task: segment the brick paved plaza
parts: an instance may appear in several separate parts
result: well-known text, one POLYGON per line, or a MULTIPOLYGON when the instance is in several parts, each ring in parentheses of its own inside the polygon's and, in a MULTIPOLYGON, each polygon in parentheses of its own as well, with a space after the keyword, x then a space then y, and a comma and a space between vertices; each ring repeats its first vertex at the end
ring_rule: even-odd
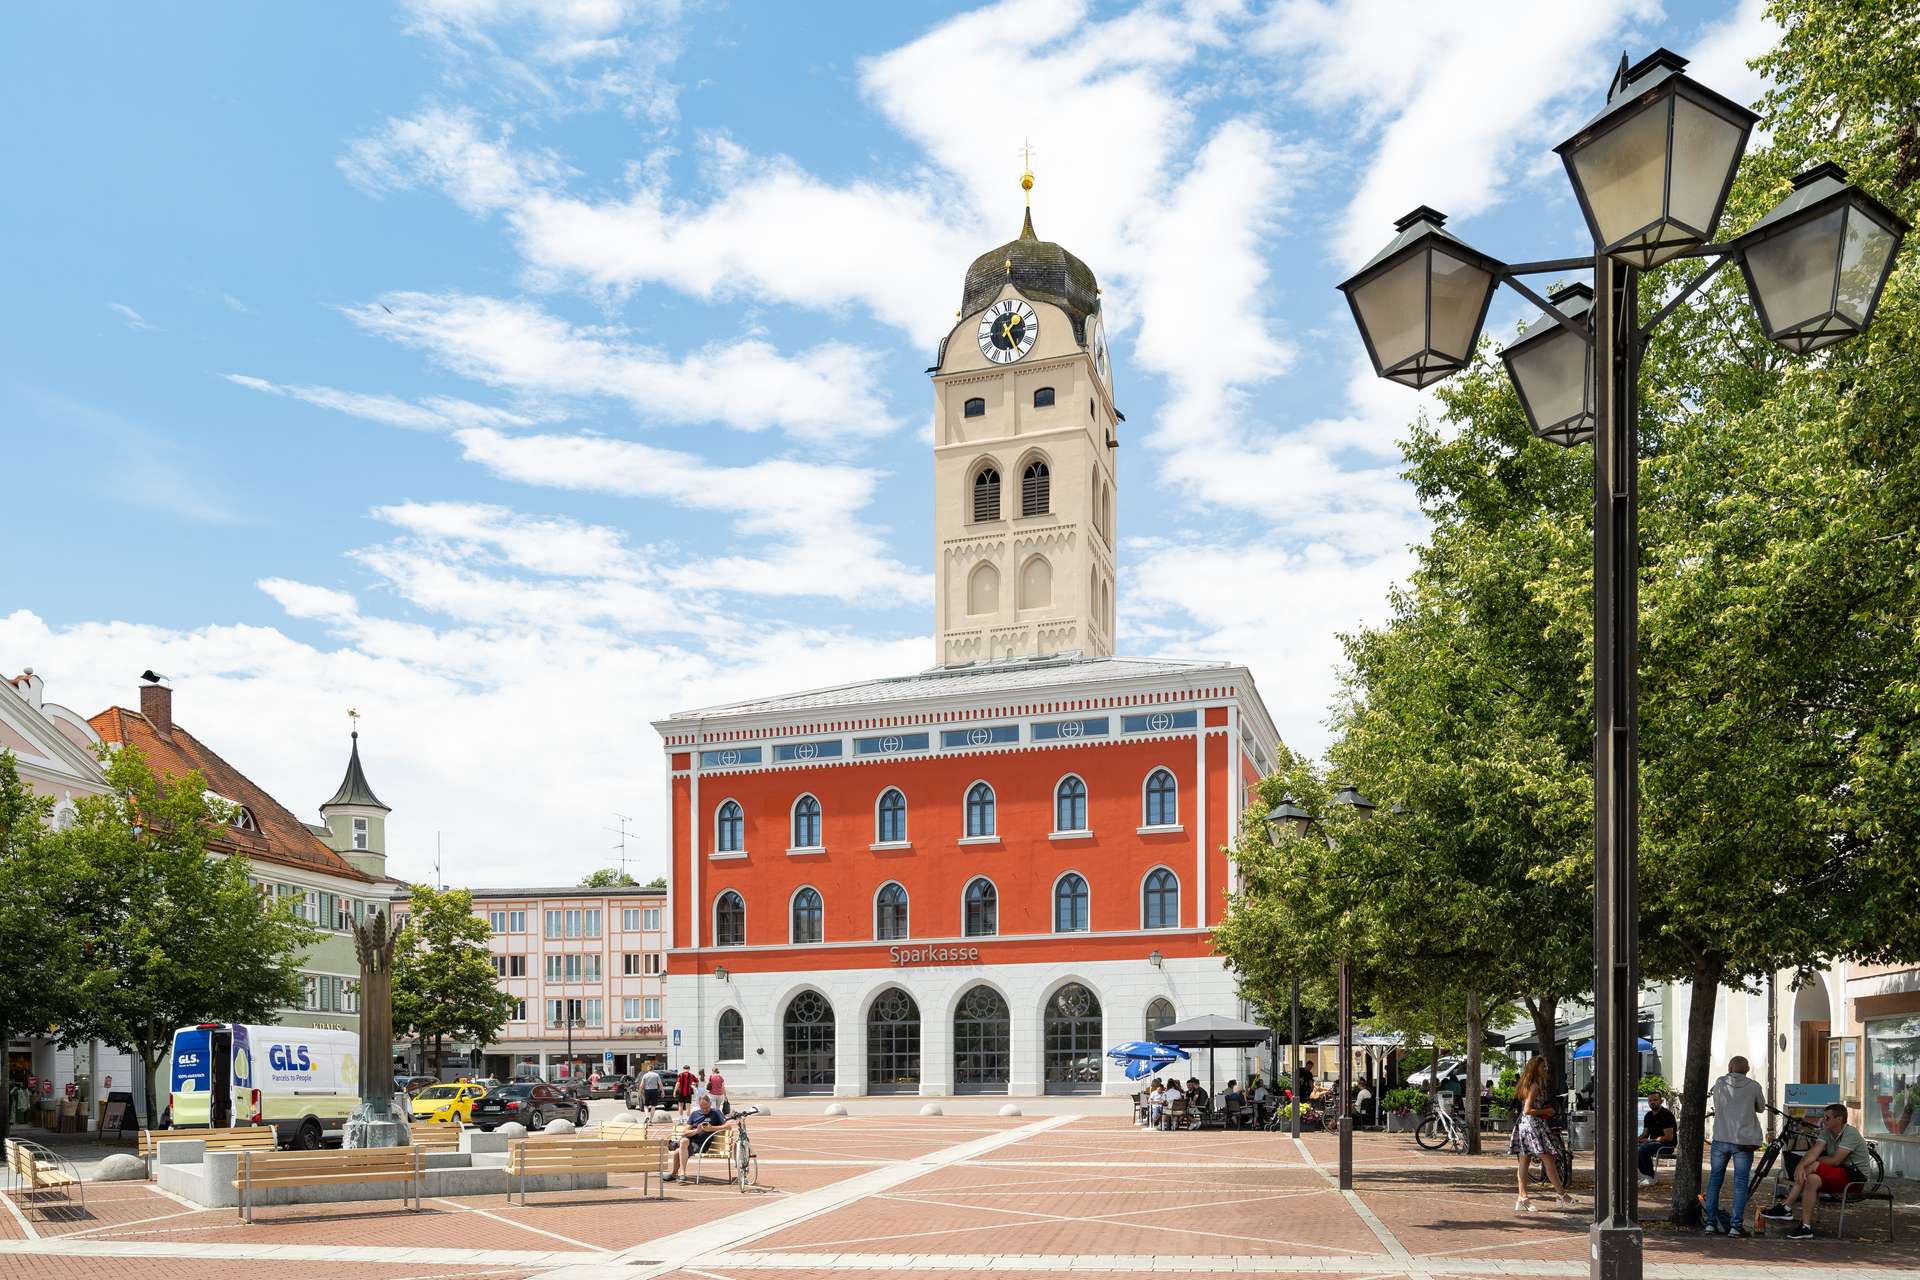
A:
MULTIPOLYGON (((779 1116, 754 1124, 766 1190, 743 1195, 732 1187, 675 1185, 664 1202, 642 1196, 637 1184, 536 1196, 526 1208, 497 1197, 430 1200, 419 1214, 380 1204, 264 1208, 249 1228, 230 1210, 201 1210, 142 1183, 91 1184, 85 1214, 68 1221, 10 1200, 0 1219, 0 1277, 75 1279, 190 1276, 197 1280, 455 1280, 461 1278, 764 1280, 806 1276, 875 1280, 910 1270, 917 1280, 997 1271, 1072 1272, 1089 1276, 1250 1271, 1279 1276, 1418 1277, 1573 1276, 1587 1273, 1585 1212, 1513 1215, 1511 1170, 1504 1160, 1420 1153, 1405 1136, 1359 1135, 1356 1192, 1344 1197, 1332 1184, 1332 1137, 1143 1132, 1114 1117, 779 1116)), ((1849 1215, 1849 1240, 1711 1242, 1649 1226, 1648 1276, 1736 1280, 1772 1275, 1920 1279, 1920 1216, 1903 1209, 1894 1242, 1887 1241, 1884 1212, 1849 1215)))

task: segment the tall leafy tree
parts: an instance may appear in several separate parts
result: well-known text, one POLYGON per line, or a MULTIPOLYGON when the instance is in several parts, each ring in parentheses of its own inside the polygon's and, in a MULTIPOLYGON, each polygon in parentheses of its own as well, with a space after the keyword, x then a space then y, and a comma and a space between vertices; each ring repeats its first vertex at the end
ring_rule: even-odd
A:
POLYGON ((637 883, 631 874, 621 869, 603 868, 591 872, 580 881, 581 887, 600 888, 635 887, 637 883))
MULTIPOLYGON (((81 938, 71 906, 77 870, 68 858, 68 846, 52 838, 46 826, 53 802, 30 791, 19 777, 15 755, 0 750, 0 994, 0 1044, 17 1035, 70 1034, 73 993, 81 966, 81 938)), ((10 1100, 0 1100, 0 1140, 6 1136, 12 1115, 10 1100)))
POLYGON ((317 932, 292 914, 291 903, 270 904, 251 886, 247 859, 210 855, 211 842, 228 820, 229 807, 208 793, 198 771, 163 781, 132 746, 106 759, 109 794, 77 800, 77 821, 49 838, 77 876, 70 906, 73 921, 85 936, 84 965, 62 1035, 103 1041, 137 1057, 144 1066, 146 1115, 156 1118, 157 1083, 176 1028, 200 1022, 268 1022, 303 998, 300 957, 317 932))
POLYGON ((488 923, 473 913, 472 891, 464 889, 439 890, 418 883, 411 889, 410 916, 394 948, 393 1023, 396 1033, 409 1034, 433 1045, 432 1066, 437 1070, 447 1038, 462 1039, 483 1045, 495 1038, 511 1013, 514 1000, 501 989, 490 956, 488 923))

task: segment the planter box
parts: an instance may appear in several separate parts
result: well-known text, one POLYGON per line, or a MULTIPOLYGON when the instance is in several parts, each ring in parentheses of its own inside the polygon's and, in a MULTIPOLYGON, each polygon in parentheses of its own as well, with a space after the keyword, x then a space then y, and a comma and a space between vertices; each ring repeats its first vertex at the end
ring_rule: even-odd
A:
POLYGON ((1392 1133, 1414 1132, 1417 1128, 1418 1118, 1413 1112, 1389 1112, 1386 1117, 1387 1125, 1387 1132, 1392 1133))

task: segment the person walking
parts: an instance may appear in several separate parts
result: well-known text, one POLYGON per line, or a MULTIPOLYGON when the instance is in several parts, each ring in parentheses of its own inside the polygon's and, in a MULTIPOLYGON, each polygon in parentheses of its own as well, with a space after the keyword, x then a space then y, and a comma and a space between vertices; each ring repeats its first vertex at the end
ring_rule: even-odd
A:
POLYGON ((725 1081, 717 1066, 709 1071, 706 1082, 706 1089, 715 1107, 724 1114, 730 1114, 730 1103, 725 1092, 725 1081))
POLYGON ((1562 1181, 1554 1137, 1544 1118, 1551 1101, 1549 1097, 1548 1065, 1545 1057, 1535 1056, 1527 1063, 1516 1086, 1516 1101, 1520 1114, 1510 1137, 1510 1153, 1516 1157, 1517 1197, 1515 1207, 1517 1213, 1534 1212, 1534 1206, 1528 1194, 1529 1164, 1534 1159, 1538 1159, 1553 1189, 1558 1207, 1571 1207, 1574 1202, 1562 1181))
POLYGON ((688 1113, 693 1095, 696 1078, 692 1070, 683 1064, 676 1079, 674 1094, 677 1113, 683 1117, 688 1113))
POLYGON ((1764 1105, 1764 1089, 1748 1076, 1749 1062, 1743 1055, 1730 1059, 1727 1072, 1711 1085, 1710 1102, 1714 1126, 1710 1152, 1710 1170, 1705 1199, 1705 1234, 1722 1234, 1732 1238, 1746 1238, 1745 1213, 1753 1154, 1765 1140, 1759 1117, 1764 1105), (1721 1215, 1719 1209, 1722 1183, 1729 1161, 1733 1166, 1732 1216, 1721 1215))
POLYGON ((656 1066, 649 1062, 640 1080, 645 1117, 650 1121, 655 1111, 662 1105, 663 1085, 661 1075, 656 1066))

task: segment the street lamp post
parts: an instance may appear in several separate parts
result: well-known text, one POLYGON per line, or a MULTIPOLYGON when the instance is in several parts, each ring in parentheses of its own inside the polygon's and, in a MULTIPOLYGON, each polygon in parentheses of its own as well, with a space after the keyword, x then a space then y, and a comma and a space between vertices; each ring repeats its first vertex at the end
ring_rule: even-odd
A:
MULTIPOLYGON (((1351 1097, 1352 1020, 1350 959, 1343 954, 1338 965, 1337 992, 1337 1037, 1338 1071, 1336 1086, 1338 1153, 1338 1188, 1345 1192, 1353 1189, 1353 1163, 1351 1097)), ((1316 818, 1287 799, 1265 815, 1269 831, 1275 838, 1285 829, 1302 838, 1318 824, 1316 818)), ((1351 785, 1340 788, 1334 798, 1334 804, 1351 810, 1360 818, 1370 817, 1376 806, 1351 785)), ((1293 1032, 1297 1057, 1299 1032, 1298 979, 1293 984, 1293 1032)), ((1292 1136, 1299 1137, 1299 1099, 1296 1091, 1292 1136)), ((1322 828, 1322 835, 1333 848, 1332 837, 1322 828)))
POLYGON ((1711 244, 1756 114, 1684 76, 1685 61, 1663 48, 1631 67, 1623 56, 1602 111, 1558 148, 1593 238, 1593 256, 1504 265, 1446 233, 1442 216, 1423 206, 1401 221, 1390 245, 1342 285, 1378 375, 1421 388, 1463 367, 1472 357, 1492 293, 1504 281, 1543 309, 1543 321, 1501 353, 1534 434, 1566 446, 1594 442, 1595 959, 1597 1108, 1591 1273, 1595 1280, 1638 1280, 1642 1241, 1635 1217, 1634 1119, 1637 976, 1637 411, 1639 362, 1651 331, 1730 260, 1739 260, 1765 333, 1792 351, 1818 350, 1868 327, 1908 225, 1851 184, 1837 167, 1823 164, 1797 177, 1792 194, 1743 235, 1725 244, 1711 244), (1643 325, 1638 316, 1639 273, 1679 258, 1704 258, 1709 264, 1643 325), (1594 285, 1539 297, 1519 277, 1590 269, 1594 285))

